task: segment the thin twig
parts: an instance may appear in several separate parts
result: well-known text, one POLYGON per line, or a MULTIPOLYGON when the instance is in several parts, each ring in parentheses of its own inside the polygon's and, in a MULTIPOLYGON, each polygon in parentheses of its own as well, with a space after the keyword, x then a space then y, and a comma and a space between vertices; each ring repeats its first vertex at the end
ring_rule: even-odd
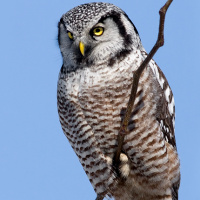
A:
POLYGON ((168 0, 165 5, 161 8, 159 12, 160 16, 159 30, 158 37, 156 43, 146 58, 138 69, 134 72, 133 81, 130 98, 129 99, 126 110, 125 116, 122 122, 118 136, 118 146, 114 159, 114 164, 117 165, 118 165, 120 161, 119 160, 120 154, 122 151, 123 144, 125 135, 126 135, 128 131, 127 129, 130 118, 132 112, 137 90, 140 77, 143 71, 155 54, 160 47, 164 45, 164 28, 165 16, 168 9, 173 0, 168 0))

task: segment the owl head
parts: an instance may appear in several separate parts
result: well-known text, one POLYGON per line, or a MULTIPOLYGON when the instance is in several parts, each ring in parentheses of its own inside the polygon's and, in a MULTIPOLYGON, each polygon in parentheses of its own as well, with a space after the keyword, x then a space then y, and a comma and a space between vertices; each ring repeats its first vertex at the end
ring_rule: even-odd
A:
POLYGON ((58 25, 58 39, 59 45, 63 58, 63 65, 69 70, 71 69, 106 63, 111 66, 118 61, 121 60, 135 48, 136 49, 141 48, 141 42, 139 37, 138 32, 134 25, 124 11, 117 7, 112 4, 106 3, 91 3, 87 4, 84 4, 74 8, 62 16, 58 25))

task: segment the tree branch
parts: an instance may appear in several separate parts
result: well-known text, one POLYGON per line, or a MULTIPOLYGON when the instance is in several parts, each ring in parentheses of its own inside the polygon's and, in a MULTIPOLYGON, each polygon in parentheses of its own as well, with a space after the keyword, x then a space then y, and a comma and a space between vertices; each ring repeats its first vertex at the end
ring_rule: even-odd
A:
POLYGON ((123 144, 125 135, 128 133, 128 129, 127 131, 129 120, 130 122, 130 117, 133 109, 134 101, 135 103, 136 94, 140 77, 143 71, 155 54, 160 47, 164 45, 164 28, 165 16, 168 9, 173 0, 168 0, 165 5, 161 8, 159 12, 160 16, 159 30, 158 37, 156 43, 152 49, 139 68, 134 72, 133 81, 130 98, 129 99, 126 110, 125 116, 123 120, 119 131, 118 138, 118 147, 113 160, 115 168, 116 166, 116 169, 119 165, 120 159, 119 161, 120 154, 122 151, 123 144))

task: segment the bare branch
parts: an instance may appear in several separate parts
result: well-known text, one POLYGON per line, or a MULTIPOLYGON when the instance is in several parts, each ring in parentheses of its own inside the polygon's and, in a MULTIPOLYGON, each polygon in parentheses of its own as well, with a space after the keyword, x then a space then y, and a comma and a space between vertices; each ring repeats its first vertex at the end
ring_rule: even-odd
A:
POLYGON ((135 99, 139 81, 141 75, 143 71, 155 54, 160 47, 164 45, 164 28, 165 16, 168 9, 173 0, 168 0, 165 5, 161 8, 159 12, 160 16, 159 30, 158 37, 156 43, 146 58, 138 69, 134 72, 133 81, 130 98, 129 99, 126 110, 125 116, 123 120, 119 131, 118 138, 118 147, 115 155, 113 160, 114 164, 114 165, 117 169, 119 162, 119 157, 122 150, 124 139, 124 138, 128 131, 127 129, 129 121, 130 121, 131 112, 132 112, 135 99))

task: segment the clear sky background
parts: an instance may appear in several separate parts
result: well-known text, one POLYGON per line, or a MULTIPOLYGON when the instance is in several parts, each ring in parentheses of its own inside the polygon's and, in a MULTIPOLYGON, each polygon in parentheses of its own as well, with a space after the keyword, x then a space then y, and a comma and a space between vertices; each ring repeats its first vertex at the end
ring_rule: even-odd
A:
MULTIPOLYGON (((82 167, 63 133, 58 119, 56 98, 57 80, 62 61, 57 42, 57 24, 62 14, 79 4, 89 2, 84 0, 37 0, 9 0, 1 2, 0 11, 0 128, 0 200, 94 200, 96 196, 82 167)), ((200 44, 200 0, 174 0, 166 15, 165 46, 161 48, 154 58, 165 74, 174 93, 176 106, 176 136, 178 151, 181 162, 181 175, 180 200, 200 200, 200 194, 200 120, 200 64, 199 60, 200 52, 199 48, 200 44)), ((138 30, 145 49, 149 52, 157 38, 159 18, 158 11, 166 0, 107 0, 123 9, 134 23, 138 30)))

